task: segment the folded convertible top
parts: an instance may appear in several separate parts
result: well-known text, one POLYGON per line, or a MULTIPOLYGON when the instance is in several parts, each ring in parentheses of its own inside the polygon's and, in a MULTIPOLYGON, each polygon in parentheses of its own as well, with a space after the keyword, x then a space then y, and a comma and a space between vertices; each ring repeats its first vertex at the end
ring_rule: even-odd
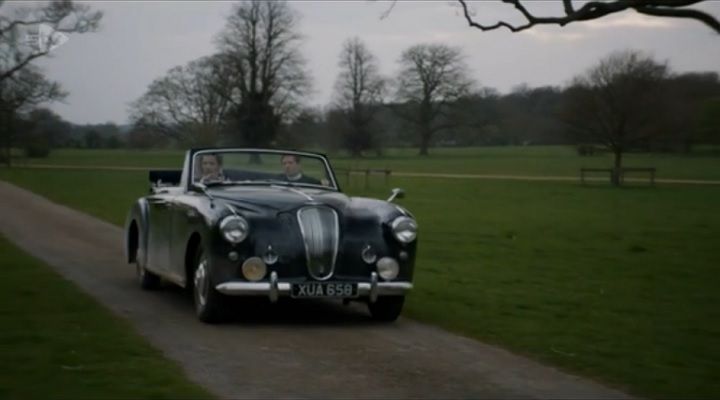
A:
POLYGON ((149 181, 154 184, 159 183, 165 185, 176 186, 180 184, 182 170, 150 170, 149 173, 149 181))

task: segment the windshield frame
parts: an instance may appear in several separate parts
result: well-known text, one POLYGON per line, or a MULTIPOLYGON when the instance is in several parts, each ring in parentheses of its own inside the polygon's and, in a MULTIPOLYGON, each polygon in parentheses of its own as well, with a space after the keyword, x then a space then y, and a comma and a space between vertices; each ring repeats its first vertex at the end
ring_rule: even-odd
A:
MULTIPOLYGON (((193 184, 195 163, 196 157, 206 154, 243 153, 260 153, 282 155, 296 155, 302 157, 317 159, 322 162, 326 170, 327 176, 329 177, 331 186, 318 185, 314 184, 294 182, 288 182, 288 187, 310 188, 337 191, 341 191, 334 173, 328 159, 325 155, 316 153, 290 150, 266 149, 244 148, 206 148, 194 151, 189 154, 189 162, 187 163, 188 183, 188 190, 193 184)), ((279 183, 275 182, 264 182, 259 180, 256 184, 271 186, 279 183)), ((237 185, 241 187, 243 181, 238 181, 237 185)))

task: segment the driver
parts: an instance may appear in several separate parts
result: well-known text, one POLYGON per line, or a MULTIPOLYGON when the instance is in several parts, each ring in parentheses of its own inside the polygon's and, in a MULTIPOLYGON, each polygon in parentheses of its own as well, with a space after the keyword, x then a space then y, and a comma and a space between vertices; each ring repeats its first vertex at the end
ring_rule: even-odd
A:
POLYGON ((203 183, 211 182, 224 181, 225 179, 223 175, 222 166, 222 156, 218 154, 203 154, 200 158, 200 163, 201 177, 200 182, 203 183))
POLYGON ((303 183, 321 185, 320 181, 312 177, 304 175, 300 164, 300 156, 290 154, 286 154, 281 157, 281 162, 284 173, 279 177, 283 180, 291 182, 303 183))

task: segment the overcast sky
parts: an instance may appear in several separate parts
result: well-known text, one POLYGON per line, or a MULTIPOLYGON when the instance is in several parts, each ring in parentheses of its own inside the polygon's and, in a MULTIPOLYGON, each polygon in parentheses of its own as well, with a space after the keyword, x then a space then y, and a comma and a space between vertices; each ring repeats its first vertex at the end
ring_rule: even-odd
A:
MULTIPOLYGON (((566 27, 539 27, 515 34, 502 30, 484 32, 468 27, 454 1, 399 1, 386 19, 380 19, 389 6, 389 2, 363 1, 292 1, 291 6, 301 14, 299 28, 305 39, 302 48, 314 81, 314 91, 308 101, 315 106, 329 103, 335 78, 338 72, 337 61, 342 42, 348 37, 359 36, 377 56, 383 73, 393 75, 397 69, 397 61, 403 49, 418 43, 444 43, 462 48, 474 78, 483 86, 493 87, 504 93, 523 83, 533 86, 562 85, 612 51, 629 48, 647 51, 660 60, 667 60, 674 71, 720 71, 720 36, 697 21, 647 17, 631 11, 592 22, 574 24, 566 27)), ((38 62, 50 78, 59 81, 70 94, 63 103, 55 103, 51 107, 65 119, 77 123, 127 122, 127 104, 142 95, 149 83, 173 67, 215 52, 213 37, 221 30, 232 7, 232 2, 157 1, 151 2, 86 2, 105 13, 99 33, 72 35, 68 42, 55 50, 52 57, 38 62)), ((499 17, 517 21, 523 20, 511 6, 486 0, 472 3, 481 22, 494 22, 499 17)), ((544 14, 559 9, 559 1, 531 1, 532 8, 544 14)), ((720 1, 707 1, 698 7, 720 17, 720 1)))

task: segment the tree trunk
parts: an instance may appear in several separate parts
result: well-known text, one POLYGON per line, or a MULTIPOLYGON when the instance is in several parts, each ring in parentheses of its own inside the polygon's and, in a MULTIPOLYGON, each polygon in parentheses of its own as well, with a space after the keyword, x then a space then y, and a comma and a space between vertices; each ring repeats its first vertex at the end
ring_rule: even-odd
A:
POLYGON ((623 151, 622 148, 613 148, 614 156, 614 166, 613 171, 611 175, 611 181, 613 185, 619 187, 622 183, 622 155, 623 151))
POLYGON ((421 142, 420 146, 419 155, 424 156, 425 156, 429 155, 428 150, 428 142, 427 138, 423 135, 422 139, 421 137, 421 142))
POLYGON ((433 133, 432 128, 433 119, 432 114, 432 108, 429 97, 422 102, 419 110, 420 114, 418 119, 420 131, 420 143, 419 155, 423 156, 427 156, 431 138, 433 133))
POLYGON ((430 145, 430 141, 432 134, 431 129, 427 126, 421 127, 420 147, 419 151, 419 155, 423 156, 427 156, 429 154, 428 151, 430 145))
POLYGON ((6 164, 8 168, 12 167, 12 146, 13 142, 12 138, 14 134, 13 117, 10 112, 0 112, 0 126, 5 132, 0 137, 2 141, 2 151, 4 152, 3 157, 0 158, 6 164))

